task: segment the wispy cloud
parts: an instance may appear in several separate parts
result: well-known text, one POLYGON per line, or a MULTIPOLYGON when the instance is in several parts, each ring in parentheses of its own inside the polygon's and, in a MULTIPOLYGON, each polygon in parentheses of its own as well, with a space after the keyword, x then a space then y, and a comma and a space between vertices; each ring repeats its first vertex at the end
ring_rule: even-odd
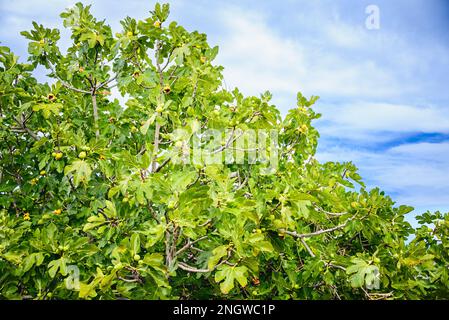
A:
POLYGON ((324 137, 370 142, 387 142, 398 138, 398 135, 410 133, 449 133, 449 107, 423 106, 414 106, 398 104, 355 101, 350 103, 338 104, 321 104, 318 110, 324 115, 318 123, 321 132, 324 137))
POLYGON ((348 59, 347 53, 336 50, 329 50, 333 43, 340 47, 357 47, 367 43, 364 39, 369 36, 359 27, 352 29, 346 25, 336 22, 321 26, 325 38, 323 42, 311 41, 300 42, 296 39, 284 34, 267 23, 267 18, 259 13, 249 13, 235 7, 226 7, 220 14, 218 22, 222 24, 226 32, 220 40, 221 54, 219 61, 226 66, 225 74, 227 83, 241 88, 251 94, 256 94, 267 88, 280 95, 285 94, 293 98, 298 89, 310 95, 315 94, 336 97, 375 97, 390 96, 407 91, 411 91, 413 86, 399 83, 390 69, 383 67, 371 59, 348 59), (339 34, 339 38, 335 37, 334 33, 339 34))
POLYGON ((357 164, 370 187, 380 186, 384 190, 393 195, 395 200, 401 203, 420 207, 429 206, 449 206, 449 181, 446 176, 449 171, 449 143, 419 143, 401 145, 378 152, 367 149, 359 149, 349 146, 329 146, 318 153, 318 158, 322 161, 352 161, 357 164))

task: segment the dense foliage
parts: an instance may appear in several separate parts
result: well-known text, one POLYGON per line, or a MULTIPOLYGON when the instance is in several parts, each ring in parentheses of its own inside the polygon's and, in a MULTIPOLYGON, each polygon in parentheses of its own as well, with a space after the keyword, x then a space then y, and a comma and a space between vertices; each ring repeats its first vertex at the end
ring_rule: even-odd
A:
POLYGON ((290 110, 283 120, 267 92, 259 97, 244 97, 238 90, 228 91, 222 87, 222 67, 212 64, 219 48, 209 46, 204 34, 187 31, 175 22, 167 22, 169 5, 157 5, 148 18, 140 21, 128 17, 121 22, 123 30, 114 35, 110 27, 92 16, 89 7, 79 4, 61 14, 73 41, 64 54, 58 46, 59 31, 33 23, 34 30, 22 33, 29 41, 29 63, 22 63, 6 46, 0 48, 0 297, 8 299, 119 299, 176 299, 225 298, 260 299, 436 299, 449 297, 449 214, 427 212, 418 218, 421 227, 415 229, 404 219, 412 207, 398 206, 379 189, 367 190, 352 163, 319 162, 314 158, 319 134, 310 123, 319 116, 311 107, 317 98, 307 99, 298 93, 297 107, 290 110), (239 130, 255 129, 276 130, 279 142, 275 145, 280 162, 268 172, 265 163, 183 163, 177 160, 192 149, 191 138, 206 129, 226 130, 232 133, 216 152, 234 148, 234 134, 239 130), (52 84, 38 82, 32 75, 36 67, 46 69, 52 84), (114 86, 122 94, 120 101, 109 96, 114 86), (80 287, 76 288, 74 275, 79 275, 80 287))

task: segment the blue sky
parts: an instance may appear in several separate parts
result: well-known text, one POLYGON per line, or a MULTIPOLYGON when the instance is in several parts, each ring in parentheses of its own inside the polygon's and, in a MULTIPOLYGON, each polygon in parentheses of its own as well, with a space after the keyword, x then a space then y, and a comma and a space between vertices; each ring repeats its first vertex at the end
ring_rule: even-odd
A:
MULTIPOLYGON (((198 30, 208 34, 209 42, 220 47, 217 63, 223 65, 226 85, 229 89, 237 86, 246 94, 258 94, 270 89, 274 96, 274 101, 283 113, 295 106, 296 91, 321 96, 316 109, 324 115, 316 124, 321 134, 318 158, 323 161, 354 161, 369 187, 378 186, 392 196, 397 203, 413 205, 418 213, 427 209, 449 211, 449 39, 447 35, 449 24, 449 4, 443 0, 356 1, 352 0, 320 1, 232 1, 170 0, 172 17, 190 30, 198 30), (380 30, 368 30, 365 25, 366 17, 365 8, 371 4, 377 5, 380 11, 380 30)), ((18 35, 20 31, 30 29, 32 20, 53 27, 61 27, 60 12, 77 1, 49 0, 0 0, 0 39, 3 44, 9 46, 20 56, 26 57, 27 41, 18 35)), ((155 1, 127 0, 96 0, 83 3, 91 3, 94 14, 99 18, 105 18, 115 31, 119 31, 119 20, 127 15, 139 18, 147 17, 155 1)))

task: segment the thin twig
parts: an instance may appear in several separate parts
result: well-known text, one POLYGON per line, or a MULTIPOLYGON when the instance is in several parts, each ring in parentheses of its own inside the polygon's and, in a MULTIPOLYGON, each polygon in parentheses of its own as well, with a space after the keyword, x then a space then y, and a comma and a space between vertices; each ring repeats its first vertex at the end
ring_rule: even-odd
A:
POLYGON ((233 128, 229 138, 225 144, 225 145, 215 150, 210 153, 211 155, 214 154, 218 153, 226 149, 234 142, 245 133, 242 131, 240 135, 239 135, 234 138, 235 130, 235 128, 233 128))
POLYGON ((156 213, 152 207, 151 203, 149 203, 148 202, 147 207, 149 210, 154 219, 159 223, 161 222, 159 218, 158 218, 156 213))
POLYGON ((91 94, 91 92, 86 90, 76 88, 71 85, 65 81, 60 78, 57 74, 55 69, 53 65, 49 62, 48 65, 55 77, 60 81, 63 86, 71 90, 81 93, 87 94, 91 94))
POLYGON ((96 90, 97 90, 107 85, 111 82, 117 79, 117 75, 116 75, 110 79, 99 84, 96 88, 96 90))
POLYGON ((180 254, 191 247, 196 243, 207 238, 207 236, 203 236, 193 241, 190 241, 190 239, 188 239, 186 244, 180 249, 176 252, 176 255, 178 255, 180 254))
POLYGON ((157 173, 158 172, 165 166, 170 162, 171 158, 166 158, 168 159, 164 160, 164 162, 154 170, 154 173, 157 173))
POLYGON ((189 272, 202 273, 208 273, 213 271, 214 270, 206 269, 199 269, 188 265, 182 262, 179 262, 178 265, 180 268, 184 270, 189 272))
POLYGON ((336 212, 330 212, 325 210, 318 206, 314 204, 314 208, 318 211, 319 211, 331 216, 337 216, 335 217, 341 216, 347 214, 347 212, 340 212, 334 213, 336 212))
MULTIPOLYGON (((157 167, 157 156, 159 149, 159 142, 160 131, 161 127, 159 123, 156 118, 155 128, 154 141, 153 156, 151 166, 151 172, 153 173, 156 171, 157 167)), ((163 93, 163 75, 159 61, 159 57, 161 46, 159 40, 156 44, 156 52, 155 54, 156 58, 156 62, 157 72, 159 76, 160 92, 161 96, 163 93)))
POLYGON ((20 121, 15 117, 13 117, 19 126, 19 128, 15 129, 13 129, 13 131, 26 132, 31 136, 34 140, 39 141, 40 139, 31 129, 26 126, 26 122, 24 118, 24 116, 22 113, 22 121, 20 121))
POLYGON ((308 252, 312 257, 315 257, 316 256, 308 245, 303 238, 299 238, 299 239, 308 252))
POLYGON ((332 232, 343 228, 346 226, 348 221, 344 223, 328 229, 324 229, 320 230, 310 233, 303 234, 299 234, 295 231, 290 231, 283 229, 279 229, 280 232, 287 234, 296 238, 306 238, 315 236, 320 235, 326 233, 332 232))
POLYGON ((97 102, 95 90, 94 88, 91 93, 92 99, 93 109, 94 123, 96 138, 98 139, 100 136, 98 121, 98 113, 97 102))

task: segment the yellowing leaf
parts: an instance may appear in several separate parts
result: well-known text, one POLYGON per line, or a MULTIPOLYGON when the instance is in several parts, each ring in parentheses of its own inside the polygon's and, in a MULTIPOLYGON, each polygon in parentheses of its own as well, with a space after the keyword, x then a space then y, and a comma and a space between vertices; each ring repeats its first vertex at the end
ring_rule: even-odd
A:
POLYGON ((48 119, 52 113, 56 115, 57 114, 58 114, 60 109, 62 108, 62 104, 60 103, 51 103, 45 104, 41 103, 43 104, 38 104, 32 107, 33 111, 37 112, 38 111, 42 111, 44 118, 48 119))
POLYGON ((212 252, 213 255, 209 258, 208 263, 208 269, 211 270, 215 267, 222 257, 226 256, 228 247, 227 245, 223 245, 214 249, 212 252))
POLYGON ((82 160, 76 160, 70 165, 66 166, 64 170, 64 174, 67 175, 71 173, 73 174, 74 185, 77 186, 81 183, 86 184, 89 182, 92 171, 91 167, 90 166, 86 161, 82 160))
POLYGON ((220 285, 220 289, 222 293, 227 294, 234 288, 234 280, 237 280, 239 284, 244 288, 247 284, 247 273, 248 269, 244 266, 235 267, 227 265, 222 265, 216 273, 214 278, 217 283, 221 282, 220 285))
POLYGON ((131 237, 130 241, 132 252, 133 255, 137 255, 140 251, 140 238, 138 234, 136 233, 134 233, 131 237))

